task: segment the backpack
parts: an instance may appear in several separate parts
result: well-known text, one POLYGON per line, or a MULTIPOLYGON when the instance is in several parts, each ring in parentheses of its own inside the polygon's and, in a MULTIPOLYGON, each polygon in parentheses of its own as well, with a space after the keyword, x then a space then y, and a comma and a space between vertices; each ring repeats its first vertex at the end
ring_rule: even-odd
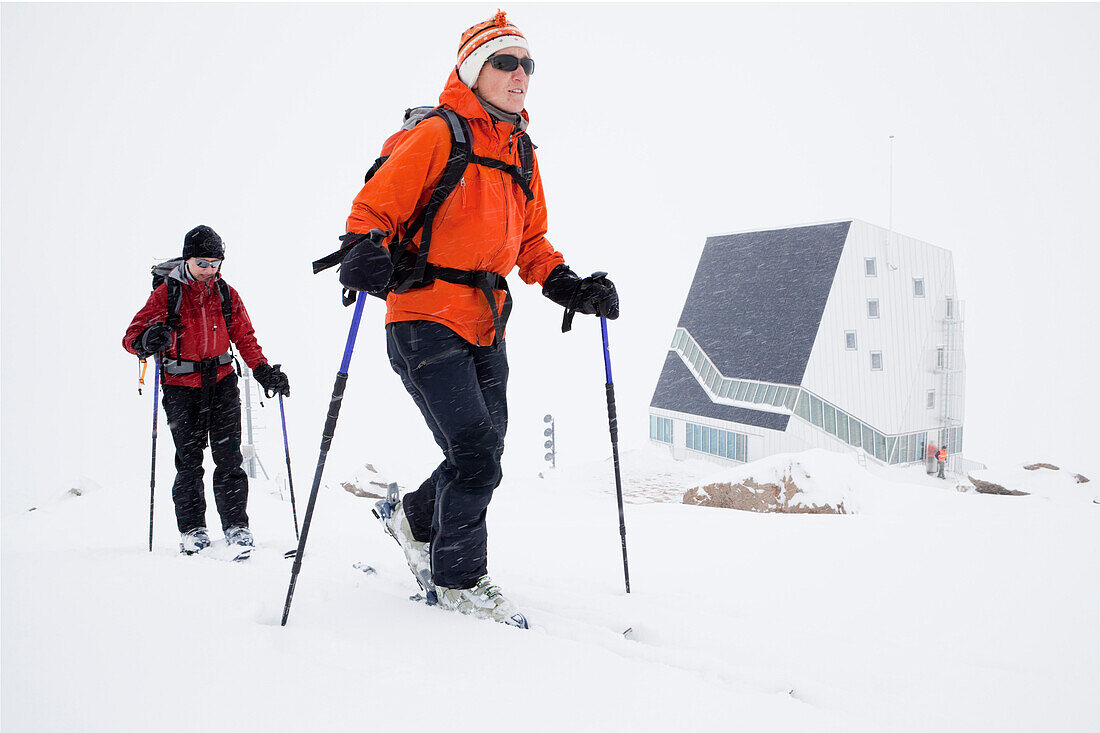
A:
MULTIPOLYGON (((389 285, 381 291, 371 294, 384 300, 390 292, 399 293, 428 285, 436 279, 481 289, 490 303, 495 319, 503 323, 496 312, 496 303, 491 290, 507 290, 506 280, 497 274, 480 271, 466 271, 434 266, 427 263, 434 219, 440 207, 461 181, 468 165, 472 163, 500 170, 510 175, 523 191, 528 201, 534 199, 530 186, 533 175, 534 145, 525 131, 518 136, 519 167, 499 160, 475 155, 472 146, 472 133, 468 120, 448 108, 423 106, 405 110, 402 127, 385 141, 377 159, 364 177, 364 183, 368 182, 385 163, 400 140, 419 123, 430 117, 441 117, 447 122, 452 144, 451 152, 441 177, 424 208, 409 221, 403 239, 394 234, 387 244, 395 271, 389 285), (421 231, 422 235, 418 251, 414 252, 410 249, 414 236, 421 231)), ((348 233, 340 237, 342 244, 340 249, 312 263, 314 274, 339 264, 355 245, 369 238, 366 234, 348 233)), ((345 307, 356 300, 356 292, 344 289, 343 300, 345 307)), ((504 309, 510 311, 510 298, 504 309)))
MULTIPOLYGON (((151 269, 153 291, 162 283, 166 284, 167 292, 166 324, 176 336, 178 353, 178 340, 182 327, 179 317, 182 297, 182 282, 167 276, 184 261, 181 256, 167 261, 156 264, 151 269)), ((228 334, 232 322, 231 305, 231 296, 228 284, 221 277, 215 277, 221 302, 221 308, 228 334)))

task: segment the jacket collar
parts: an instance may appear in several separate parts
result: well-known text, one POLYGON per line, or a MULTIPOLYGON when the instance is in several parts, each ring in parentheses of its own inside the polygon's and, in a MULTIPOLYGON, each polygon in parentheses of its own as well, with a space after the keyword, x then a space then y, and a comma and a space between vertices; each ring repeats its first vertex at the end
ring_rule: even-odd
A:
MULTIPOLYGON (((187 286, 197 284, 201 285, 203 284, 192 276, 189 269, 186 261, 183 261, 173 269, 167 276, 167 277, 178 281, 187 286)), ((222 277, 220 271, 216 275, 205 283, 208 290, 213 286, 214 282, 222 277)))
POLYGON ((453 110, 467 119, 474 125, 478 121, 489 130, 495 129, 502 137, 506 137, 519 127, 518 131, 522 131, 527 125, 529 118, 526 110, 521 111, 520 115, 524 122, 521 126, 516 126, 509 122, 494 119, 475 94, 458 78, 457 67, 450 74, 444 89, 439 98, 439 103, 453 110))

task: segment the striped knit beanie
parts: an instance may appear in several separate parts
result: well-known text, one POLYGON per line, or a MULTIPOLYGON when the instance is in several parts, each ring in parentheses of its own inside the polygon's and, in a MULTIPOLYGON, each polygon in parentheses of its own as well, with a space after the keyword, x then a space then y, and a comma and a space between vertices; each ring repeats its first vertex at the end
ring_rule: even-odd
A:
POLYGON ((473 87, 485 62, 490 56, 504 48, 517 47, 530 51, 527 41, 518 28, 508 22, 505 12, 498 10, 493 17, 469 28, 462 34, 458 51, 457 66, 460 80, 469 87, 473 87))

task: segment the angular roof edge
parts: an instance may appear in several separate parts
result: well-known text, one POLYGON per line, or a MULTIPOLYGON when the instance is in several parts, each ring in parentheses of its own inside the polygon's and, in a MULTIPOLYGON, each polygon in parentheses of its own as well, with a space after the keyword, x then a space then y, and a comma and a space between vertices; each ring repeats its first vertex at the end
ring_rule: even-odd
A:
POLYGON ((933 244, 922 239, 905 234, 895 229, 893 230, 853 217, 842 218, 776 226, 768 226, 724 232, 713 233, 706 235, 706 241, 715 238, 743 234, 804 228, 839 223, 857 223, 877 229, 884 232, 890 232, 914 241, 926 246, 942 250, 950 255, 954 252, 949 248, 933 244))
POLYGON ((787 225, 760 227, 724 232, 713 233, 707 235, 706 239, 709 240, 713 238, 742 234, 746 234, 770 231, 779 231, 783 230, 804 228, 831 224, 860 221, 862 224, 867 222, 849 217, 843 218, 787 225))

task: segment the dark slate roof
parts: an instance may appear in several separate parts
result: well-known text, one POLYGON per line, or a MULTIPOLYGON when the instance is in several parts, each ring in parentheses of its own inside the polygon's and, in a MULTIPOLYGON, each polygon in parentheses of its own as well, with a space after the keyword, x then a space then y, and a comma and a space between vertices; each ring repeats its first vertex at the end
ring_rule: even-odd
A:
POLYGON ((666 409, 785 432, 790 416, 714 403, 677 354, 669 351, 651 403, 652 407, 666 409))
POLYGON ((851 222, 847 221, 802 227, 715 236, 707 240, 678 324, 688 330, 725 376, 794 385, 801 383, 851 222))

